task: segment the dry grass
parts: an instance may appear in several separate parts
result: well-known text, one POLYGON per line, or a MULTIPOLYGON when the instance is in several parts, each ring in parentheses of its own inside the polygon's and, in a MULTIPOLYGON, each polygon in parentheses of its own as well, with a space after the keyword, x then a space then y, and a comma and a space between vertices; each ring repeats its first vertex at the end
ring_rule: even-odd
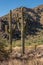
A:
POLYGON ((25 50, 25 54, 23 55, 21 55, 22 47, 17 47, 16 45, 15 49, 14 47, 12 52, 9 56, 9 59, 7 60, 0 61, 0 65, 43 65, 43 45, 39 45, 38 47, 37 45, 37 49, 38 50, 34 51, 34 46, 28 46, 24 47, 27 48, 25 50), (39 54, 39 52, 40 52, 40 53, 39 54))

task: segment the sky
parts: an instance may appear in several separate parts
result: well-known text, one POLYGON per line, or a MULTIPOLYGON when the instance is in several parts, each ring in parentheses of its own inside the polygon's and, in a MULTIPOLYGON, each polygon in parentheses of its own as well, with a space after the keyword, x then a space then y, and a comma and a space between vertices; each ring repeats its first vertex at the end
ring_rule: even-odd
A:
POLYGON ((0 0, 0 16, 2 16, 8 13, 9 13, 10 9, 13 10, 11 9, 15 9, 22 6, 30 8, 33 8, 43 4, 43 0, 0 0))

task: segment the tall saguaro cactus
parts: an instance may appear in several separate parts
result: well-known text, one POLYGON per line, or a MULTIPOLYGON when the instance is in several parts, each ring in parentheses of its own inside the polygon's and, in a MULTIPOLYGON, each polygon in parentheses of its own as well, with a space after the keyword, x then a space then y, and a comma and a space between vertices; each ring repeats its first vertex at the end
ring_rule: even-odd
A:
POLYGON ((17 12, 16 18, 17 17, 16 19, 17 21, 18 30, 19 28, 19 16, 17 12))
POLYGON ((23 14, 24 16, 23 8, 21 8, 21 14, 22 12, 21 17, 21 38, 22 50, 23 55, 25 52, 25 42, 24 31, 24 18, 23 14))
POLYGON ((12 11, 10 9, 10 16, 9 27, 9 38, 10 48, 11 53, 12 51, 12 11))

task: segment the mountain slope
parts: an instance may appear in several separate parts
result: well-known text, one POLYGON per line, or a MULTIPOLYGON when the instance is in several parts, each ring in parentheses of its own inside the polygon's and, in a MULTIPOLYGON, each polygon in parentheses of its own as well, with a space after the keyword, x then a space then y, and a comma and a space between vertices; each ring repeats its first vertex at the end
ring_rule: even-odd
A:
MULTIPOLYGON (((38 41, 39 43, 40 41, 37 40, 41 40, 42 43, 43 35, 43 5, 41 5, 32 9, 30 8, 23 7, 24 8, 23 12, 24 10, 24 20, 26 24, 24 24, 26 28, 25 35, 26 33, 26 39, 27 37, 29 41, 28 42, 30 41, 34 43, 34 42, 38 41)), ((21 18, 22 20, 21 15, 21 9, 22 7, 16 9, 15 8, 12 12, 12 24, 16 27, 13 27, 13 35, 16 40, 16 36, 18 39, 21 35, 20 31, 21 32, 20 26, 21 28, 21 18), (17 17, 18 19, 19 17, 18 25, 17 23, 17 17), (17 16, 18 13, 18 17, 17 16), (15 24, 16 24, 16 25, 15 26, 15 24)), ((5 25, 7 24, 5 24, 7 20, 8 24, 9 24, 9 14, 6 15, 0 18, 3 20, 3 21, 5 25)), ((6 31, 6 29, 4 30, 6 31)), ((5 33, 6 33, 7 32, 5 32, 5 33)))

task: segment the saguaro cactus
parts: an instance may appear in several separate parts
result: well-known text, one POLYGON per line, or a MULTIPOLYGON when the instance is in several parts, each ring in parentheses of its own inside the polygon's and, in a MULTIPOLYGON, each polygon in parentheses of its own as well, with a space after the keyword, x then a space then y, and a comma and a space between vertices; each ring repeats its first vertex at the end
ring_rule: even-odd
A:
POLYGON ((2 24, 0 19, 0 21, 0 29, 1 31, 1 26, 2 24))
POLYGON ((17 24, 18 30, 19 28, 19 17, 18 12, 16 16, 17 24))
POLYGON ((10 48, 11 53, 12 51, 12 11, 10 9, 10 16, 9 27, 9 38, 10 48))
POLYGON ((21 13, 22 11, 21 18, 21 38, 22 50, 23 55, 25 52, 25 43, 24 32, 24 19, 23 14, 24 16, 23 8, 21 8, 21 13))

